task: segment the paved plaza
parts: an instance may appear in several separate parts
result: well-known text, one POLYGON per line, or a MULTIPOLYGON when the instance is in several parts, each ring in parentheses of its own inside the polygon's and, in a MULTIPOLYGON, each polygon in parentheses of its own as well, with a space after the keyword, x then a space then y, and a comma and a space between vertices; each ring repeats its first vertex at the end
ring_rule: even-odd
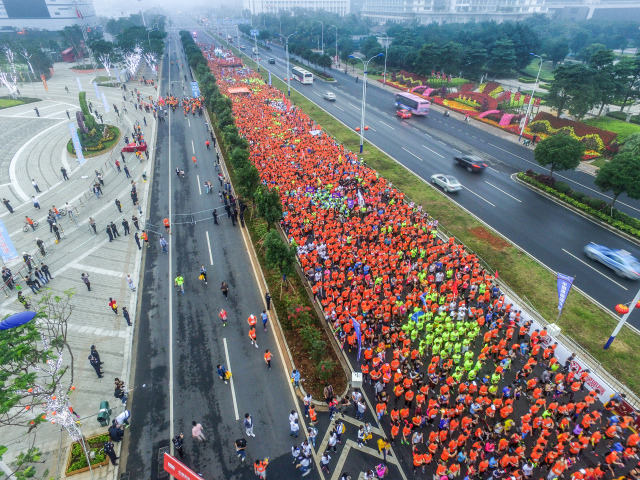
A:
MULTIPOLYGON (((115 376, 123 379, 128 386, 133 334, 137 318, 137 292, 129 288, 126 278, 129 274, 138 286, 142 255, 133 237, 136 230, 131 219, 134 214, 140 219, 140 229, 146 228, 148 183, 142 181, 143 172, 151 173, 157 123, 151 114, 142 114, 130 101, 130 92, 136 87, 144 97, 159 95, 152 86, 143 86, 133 80, 127 83, 128 91, 112 87, 98 87, 106 95, 110 110, 107 115, 101 100, 97 99, 92 81, 96 73, 77 74, 71 71, 68 64, 55 64, 55 74, 48 82, 48 93, 41 84, 21 86, 23 95, 39 97, 42 101, 0 110, 0 142, 4 147, 0 153, 0 196, 9 200, 15 213, 3 209, 0 219, 4 222, 20 257, 7 265, 15 275, 23 267, 22 254, 26 252, 36 257, 36 239, 42 239, 46 246, 45 260, 54 278, 44 287, 57 295, 73 287, 76 292, 71 304, 75 307, 69 320, 69 338, 75 361, 75 390, 70 397, 75 411, 80 414, 83 434, 88 437, 106 431, 96 420, 100 402, 107 399, 113 409, 112 419, 125 408, 113 396, 115 376), (111 152, 88 159, 83 166, 67 152, 66 145, 70 138, 68 124, 74 121, 78 105, 77 76, 88 98, 103 117, 105 123, 117 125, 121 131, 121 140, 111 152), (126 134, 131 142, 131 130, 138 121, 150 150, 150 159, 137 160, 132 152, 125 154, 125 164, 119 155, 126 134), (61 209, 67 202, 78 210, 74 221, 68 215, 58 220, 63 232, 61 241, 56 244, 46 219, 48 211, 53 205, 61 209), (94 343, 100 355, 104 375, 100 380, 87 359, 91 347, 94 343), (129 327, 122 316, 116 316, 108 305, 110 296, 117 301, 120 313, 125 305, 130 313, 133 327, 129 327), (91 189, 96 179, 96 170, 104 176, 103 194, 97 199, 91 189), (110 221, 115 223, 120 234, 111 244, 105 230, 110 221), (135 181, 142 213, 134 206, 130 196, 131 180, 135 181), (40 224, 35 231, 23 232, 26 215, 40 224), (115 169, 115 159, 130 170, 131 179, 115 169), (82 272, 90 275, 91 291, 87 289, 81 278, 82 272), (122 219, 128 219, 131 235, 124 236, 122 219), (30 199, 35 194, 42 208, 36 209, 30 199), (90 216, 96 221, 96 235, 89 225, 90 216), (62 178, 61 167, 67 170, 69 181, 62 178), (36 180, 41 193, 36 193, 31 180, 36 180), (113 111, 112 104, 119 106, 120 118, 113 111), (122 113, 123 93, 128 113, 122 113), (122 203, 122 213, 115 205, 116 198, 122 203), (36 117, 36 106, 41 117, 36 117)), ((52 476, 63 475, 70 445, 69 436, 53 426, 45 425, 38 430, 35 446, 41 449, 46 466, 52 476)), ((7 464, 34 442, 20 428, 4 428, 1 442, 9 448, 4 458, 7 464)), ((24 310, 13 291, 6 291, 0 307, 3 316, 24 310)), ((94 478, 112 478, 116 468, 110 465, 94 472, 94 478)), ((24 294, 35 306, 42 294, 34 294, 24 285, 24 294)), ((143 65, 139 74, 151 78, 152 72, 143 65)), ((90 478, 88 472, 75 477, 90 478)))

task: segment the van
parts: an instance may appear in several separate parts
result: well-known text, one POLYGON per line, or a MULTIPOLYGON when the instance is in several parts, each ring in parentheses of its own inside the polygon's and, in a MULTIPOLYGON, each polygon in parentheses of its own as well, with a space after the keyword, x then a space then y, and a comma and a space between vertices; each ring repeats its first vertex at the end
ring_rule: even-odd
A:
POLYGON ((252 53, 255 55, 258 55, 259 53, 259 51, 257 47, 255 47, 252 49, 252 53))

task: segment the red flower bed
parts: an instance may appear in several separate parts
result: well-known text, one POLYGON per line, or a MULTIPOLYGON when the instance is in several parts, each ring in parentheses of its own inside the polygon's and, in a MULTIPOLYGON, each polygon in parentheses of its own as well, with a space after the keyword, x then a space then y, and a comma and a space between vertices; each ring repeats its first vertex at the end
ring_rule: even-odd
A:
POLYGON ((532 123, 539 120, 547 120, 553 129, 559 129, 565 127, 573 127, 574 133, 580 137, 591 134, 598 134, 606 146, 609 144, 617 137, 617 133, 612 132, 601 129, 578 122, 566 119, 562 119, 545 112, 539 112, 534 119, 532 123))
MULTIPOLYGON (((471 117, 474 117, 480 114, 480 112, 472 110, 465 110, 452 107, 453 106, 446 105, 443 103, 443 99, 440 97, 436 96, 434 97, 430 97, 432 102, 450 109, 463 114, 467 114, 471 117)), ((455 98, 451 98, 452 101, 455 98)))
POLYGON ((460 91, 463 92, 472 92, 475 88, 475 84, 471 83, 465 83, 460 87, 460 91))
POLYGON ((484 93, 488 95, 490 93, 499 87, 500 87, 500 84, 496 82, 490 82, 486 83, 484 88, 482 92, 479 93, 484 93))

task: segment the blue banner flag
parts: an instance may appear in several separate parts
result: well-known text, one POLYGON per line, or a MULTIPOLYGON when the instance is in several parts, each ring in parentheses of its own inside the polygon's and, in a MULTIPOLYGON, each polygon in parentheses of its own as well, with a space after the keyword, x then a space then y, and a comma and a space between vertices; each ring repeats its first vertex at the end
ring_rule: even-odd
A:
POLYGON ((77 84, 80 92, 84 91, 83 90, 80 80, 80 78, 78 77, 76 77, 77 84))
POLYGON ((362 340, 362 336, 360 324, 357 321, 357 320, 352 317, 351 317, 358 344, 358 353, 357 360, 359 361, 361 354, 362 340))
POLYGON ((118 82, 120 82, 120 79, 118 71, 117 66, 114 66, 115 75, 118 82))
POLYGON ((200 91, 199 87, 198 82, 191 82, 192 97, 195 98, 200 96, 200 91))
POLYGON ((94 86, 97 99, 100 100, 100 95, 97 84, 96 82, 93 82, 93 86, 94 86))
POLYGON ((82 165, 82 164, 87 163, 83 155, 82 149, 79 138, 77 133, 76 126, 73 122, 68 125, 71 135, 72 143, 73 143, 78 162, 82 165))
POLYGON ((3 221, 0 219, 0 257, 4 263, 11 261, 19 257, 15 247, 13 244, 9 234, 3 221))
POLYGON ((557 273, 557 285, 559 301, 558 309, 561 313, 561 311, 568 295, 574 280, 574 278, 563 274, 557 273))
POLYGON ((101 97, 103 102, 103 106, 104 108, 106 113, 109 113, 109 106, 104 92, 101 92, 101 97))
POLYGON ((269 76, 268 85, 270 85, 271 87, 272 83, 271 73, 269 70, 269 76))

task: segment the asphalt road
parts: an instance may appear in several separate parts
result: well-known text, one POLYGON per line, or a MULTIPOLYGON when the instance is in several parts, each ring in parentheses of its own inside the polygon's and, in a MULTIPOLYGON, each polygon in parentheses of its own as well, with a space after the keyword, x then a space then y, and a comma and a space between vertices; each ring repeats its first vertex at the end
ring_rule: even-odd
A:
MULTIPOLYGON (((395 113, 393 93, 378 87, 376 82, 369 82, 367 89, 367 104, 366 123, 370 128, 367 139, 428 182, 435 173, 454 174, 465 188, 450 197, 552 270, 576 277, 574 285, 612 312, 615 304, 631 302, 640 284, 618 277, 613 271, 585 257, 582 249, 589 242, 626 250, 640 259, 640 247, 612 232, 515 182, 511 177, 516 172, 536 167, 531 149, 500 138, 464 122, 455 114, 448 118, 433 110, 429 118, 417 117, 402 121, 395 113), (482 174, 473 174, 453 164, 452 158, 459 153, 478 154, 487 160, 488 167, 482 174)), ((312 85, 303 85, 293 80, 291 86, 350 127, 360 126, 362 82, 356 84, 354 78, 333 70, 337 83, 328 83, 318 80, 312 85), (332 91, 338 99, 334 102, 325 101, 321 96, 326 91, 332 91)), ((283 49, 273 45, 272 51, 261 50, 261 66, 280 78, 286 78, 286 57, 283 49), (275 65, 266 63, 269 56, 276 59, 275 65)), ((593 194, 597 191, 591 176, 582 172, 574 171, 557 174, 559 178, 570 183, 572 187, 593 194)), ((622 197, 621 209, 636 217, 640 211, 640 202, 622 197)), ((640 312, 634 311, 629 320, 633 326, 640 329, 640 312)), ((199 41, 214 41, 206 32, 200 30, 199 41)), ((242 40, 247 54, 251 54, 250 45, 242 40)))
MULTIPOLYGON (((217 193, 219 184, 214 166, 215 152, 204 147, 208 136, 204 117, 184 117, 180 108, 170 114, 167 121, 159 124, 157 151, 153 173, 152 206, 148 222, 150 245, 146 253, 140 319, 136 327, 135 369, 131 404, 132 420, 125 444, 122 472, 127 472, 133 480, 164 478, 159 450, 170 445, 171 435, 185 434, 185 463, 208 479, 254 479, 253 462, 264 457, 271 458, 267 478, 285 478, 292 475, 288 415, 296 406, 272 331, 257 330, 259 349, 249 344, 247 318, 251 314, 258 316, 265 306, 239 226, 234 227, 221 207, 218 226, 213 224, 212 208, 221 206, 217 193), (163 254, 159 245, 159 234, 163 233, 162 221, 171 211, 172 235, 165 235, 170 244, 170 254, 163 254), (234 441, 243 436, 248 440, 246 464, 242 465, 235 453, 234 441), (192 420, 202 423, 208 441, 200 444, 190 436, 192 420), (215 367, 222 362, 233 372, 233 382, 227 386, 218 378, 215 367), (254 417, 256 438, 244 436, 243 419, 246 412, 254 417), (179 274, 185 278, 185 295, 179 294, 172 281, 179 274), (267 347, 273 352, 272 370, 267 369, 262 356, 267 347), (198 280, 200 265, 207 267, 208 285, 198 280), (229 323, 224 328, 218 314, 222 307, 229 313, 229 323), (223 280, 230 286, 229 300, 225 299, 219 288, 223 280), (203 184, 208 179, 216 186, 213 194, 206 195, 203 184), (176 178, 175 167, 185 169, 186 178, 176 178), (190 160, 194 152, 198 161, 195 167, 190 160)), ((161 72, 161 91, 163 95, 169 90, 182 98, 182 82, 170 83, 189 74, 177 65, 186 61, 179 46, 179 37, 174 30, 168 50, 175 66, 165 58, 161 72)), ((308 478, 318 478, 315 470, 308 478)))

